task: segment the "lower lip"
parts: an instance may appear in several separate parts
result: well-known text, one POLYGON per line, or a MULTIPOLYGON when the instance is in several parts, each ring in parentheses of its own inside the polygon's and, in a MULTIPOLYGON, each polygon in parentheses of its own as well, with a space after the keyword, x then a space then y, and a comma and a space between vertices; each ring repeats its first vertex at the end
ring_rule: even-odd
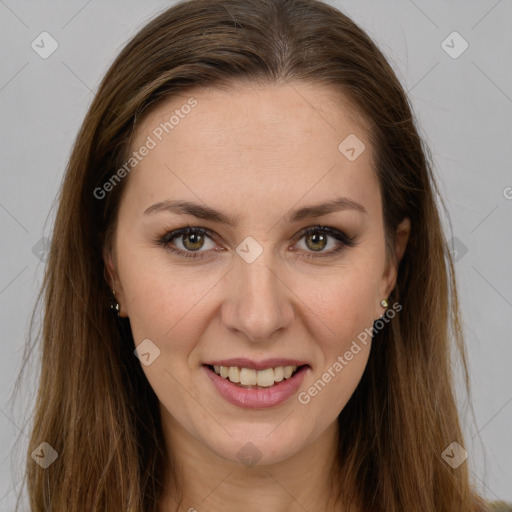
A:
POLYGON ((267 408, 281 404, 297 392, 301 385, 307 372, 311 368, 308 366, 304 366, 291 377, 266 388, 252 388, 254 389, 241 388, 227 379, 218 375, 207 366, 203 365, 207 375, 217 390, 228 402, 241 407, 253 409, 267 408))

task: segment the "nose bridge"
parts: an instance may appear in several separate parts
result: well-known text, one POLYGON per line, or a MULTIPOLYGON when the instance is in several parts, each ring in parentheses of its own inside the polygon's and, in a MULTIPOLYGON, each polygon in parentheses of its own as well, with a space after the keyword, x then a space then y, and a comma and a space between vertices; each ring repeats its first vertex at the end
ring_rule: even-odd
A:
POLYGON ((276 263, 271 251, 266 249, 254 261, 249 262, 242 257, 237 258, 234 270, 231 274, 232 284, 228 292, 230 296, 226 303, 223 315, 224 325, 228 328, 241 331, 252 341, 266 341, 270 339, 275 331, 289 325, 293 318, 293 308, 288 298, 287 287, 277 276, 276 263))

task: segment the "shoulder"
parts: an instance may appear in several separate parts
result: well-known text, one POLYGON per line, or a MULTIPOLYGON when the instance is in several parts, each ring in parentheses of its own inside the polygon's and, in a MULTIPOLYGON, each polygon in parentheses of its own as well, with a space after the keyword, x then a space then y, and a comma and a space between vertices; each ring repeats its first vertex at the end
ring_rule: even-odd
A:
POLYGON ((501 501, 497 501, 499 502, 495 502, 489 503, 489 509, 488 507, 489 512, 512 512, 512 504, 501 501))

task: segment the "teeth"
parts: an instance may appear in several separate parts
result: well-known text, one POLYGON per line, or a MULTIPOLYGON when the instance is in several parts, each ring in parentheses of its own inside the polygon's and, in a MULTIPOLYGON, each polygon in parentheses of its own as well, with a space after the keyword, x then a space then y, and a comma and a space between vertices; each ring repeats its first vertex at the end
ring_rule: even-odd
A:
MULTIPOLYGON (((242 368, 240 370, 240 383, 243 385, 256 385, 257 383, 257 374, 256 370, 252 369, 242 368)), ((222 368, 221 366, 221 370, 222 372, 222 368)))
POLYGON ((286 379, 290 378, 293 372, 296 368, 296 367, 289 366, 285 366, 283 372, 285 380, 286 379))
POLYGON ((273 385, 274 383, 274 369, 270 368, 260 371, 259 370, 256 374, 257 380, 257 385, 261 387, 268 387, 273 385))
POLYGON ((251 386, 269 387, 273 385, 277 382, 280 382, 284 379, 289 379, 297 369, 297 366, 289 366, 264 369, 264 370, 257 371, 253 369, 245 368, 218 366, 214 366, 215 373, 235 383, 239 383, 245 386, 251 386))
POLYGON ((237 367, 229 367, 228 376, 230 381, 236 383, 240 382, 240 369, 237 367))

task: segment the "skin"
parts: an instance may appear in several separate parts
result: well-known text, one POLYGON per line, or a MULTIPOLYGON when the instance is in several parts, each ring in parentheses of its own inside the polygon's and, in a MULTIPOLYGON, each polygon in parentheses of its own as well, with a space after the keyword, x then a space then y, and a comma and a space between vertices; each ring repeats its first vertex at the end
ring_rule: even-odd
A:
MULTIPOLYGON (((129 316, 136 345, 149 338, 160 350, 160 356, 142 369, 159 400, 166 446, 183 479, 184 500, 180 510, 244 511, 326 511, 332 492, 327 483, 336 447, 337 419, 359 382, 369 357, 370 342, 305 406, 294 396, 274 408, 246 410, 226 402, 209 381, 201 365, 208 360, 237 357, 259 360, 272 357, 294 357, 308 362, 311 367, 299 391, 307 390, 385 310, 379 303, 392 291, 411 227, 407 218, 398 226, 394 257, 387 258, 379 184, 372 168, 372 155, 366 132, 334 89, 300 83, 232 88, 230 92, 204 88, 171 99, 149 114, 137 128, 131 149, 139 148, 155 128, 192 96, 198 103, 131 172, 122 198, 112 251, 103 253, 123 316, 129 316), (172 212, 144 213, 154 203, 175 198, 205 204, 237 218, 235 227, 172 212), (290 224, 284 217, 290 210, 334 199, 342 195, 363 205, 366 211, 344 210, 290 224), (170 243, 183 251, 202 252, 203 258, 188 258, 174 254, 154 240, 186 225, 208 228, 213 235, 202 242, 179 235, 170 243), (339 243, 329 234, 325 241, 299 235, 304 228, 317 225, 332 227, 354 238, 357 244, 329 256, 339 243), (337 148, 349 134, 355 134, 367 147, 355 161, 349 161, 337 148), (264 252, 249 264, 234 251, 248 235, 256 239, 264 252), (236 453, 250 441, 262 455, 257 464, 249 468, 241 463, 236 453)), ((161 503, 162 512, 177 509, 170 480, 161 503)))

